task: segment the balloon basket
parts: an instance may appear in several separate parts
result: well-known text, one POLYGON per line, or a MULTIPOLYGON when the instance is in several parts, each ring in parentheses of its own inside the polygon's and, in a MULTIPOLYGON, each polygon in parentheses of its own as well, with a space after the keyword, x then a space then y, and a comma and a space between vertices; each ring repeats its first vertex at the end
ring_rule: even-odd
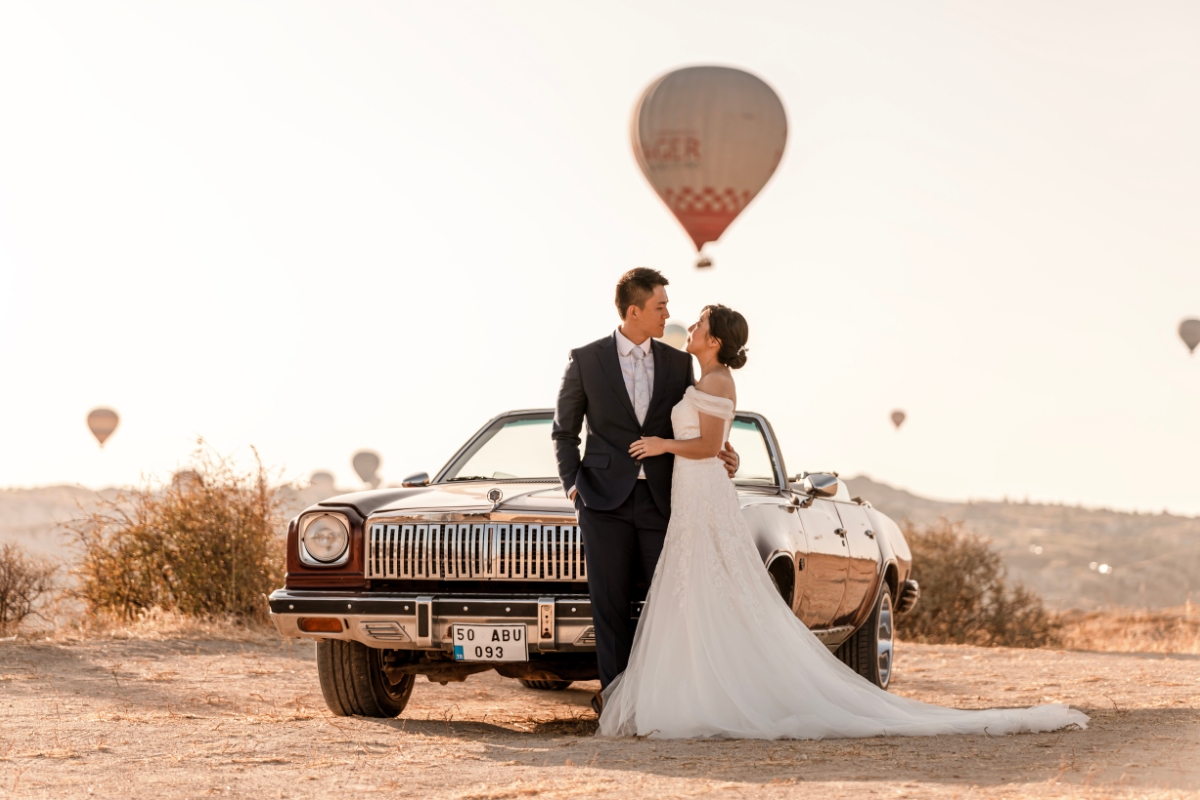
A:
POLYGON ((713 260, 706 255, 701 254, 698 258, 695 265, 697 269, 705 269, 713 267, 713 260))

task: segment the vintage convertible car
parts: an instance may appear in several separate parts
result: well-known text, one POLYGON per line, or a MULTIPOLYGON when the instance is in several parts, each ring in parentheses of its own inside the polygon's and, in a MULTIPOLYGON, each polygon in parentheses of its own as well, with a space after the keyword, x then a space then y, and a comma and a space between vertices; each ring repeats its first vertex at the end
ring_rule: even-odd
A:
MULTIPOLYGON (((402 713, 419 674, 442 684, 492 669, 536 689, 557 690, 597 676, 585 554, 575 514, 558 480, 551 438, 552 410, 506 412, 490 421, 460 449, 431 481, 424 472, 404 480, 403 487, 341 495, 311 506, 288 524, 286 586, 270 595, 271 616, 282 634, 317 638, 318 678, 326 703, 334 714, 391 717, 402 713)), ((730 438, 742 458, 735 482, 745 516, 768 572, 783 599, 833 652, 868 680, 886 689, 893 672, 893 614, 911 609, 920 590, 911 577, 911 552, 897 524, 865 502, 850 497, 835 473, 803 473, 790 479, 769 422, 758 413, 738 412, 730 438)))

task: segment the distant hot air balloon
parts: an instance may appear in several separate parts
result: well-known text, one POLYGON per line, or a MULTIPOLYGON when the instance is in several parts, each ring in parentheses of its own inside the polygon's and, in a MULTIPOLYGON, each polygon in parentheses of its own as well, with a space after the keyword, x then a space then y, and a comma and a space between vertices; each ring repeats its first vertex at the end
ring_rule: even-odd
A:
POLYGON ((355 453, 352 459, 352 465, 358 475, 363 482, 368 484, 373 488, 379 486, 380 478, 376 473, 381 463, 380 457, 375 451, 363 450, 355 453))
POLYGON ((675 323, 668 323, 665 327, 664 334, 662 338, 663 342, 679 350, 684 350, 688 335, 687 329, 683 326, 675 323))
MULTIPOLYGON (((779 97, 765 82, 750 73, 728 67, 700 66, 676 70, 656 80, 645 90, 633 110, 631 137, 634 153, 648 181, 689 234, 699 252, 706 242, 716 241, 769 180, 781 159, 787 137, 787 118, 779 97)), ((696 266, 711 266, 711 260, 702 254, 696 266)))
POLYGON ((197 471, 190 469, 185 469, 177 472, 173 474, 171 482, 173 486, 182 490, 188 490, 199 487, 203 485, 203 478, 197 471))
POLYGON ((1189 318, 1184 320, 1180 323, 1178 331, 1181 338, 1189 349, 1189 353, 1194 353, 1197 346, 1200 346, 1200 319, 1189 318))
POLYGON ((119 423, 119 415, 111 408, 100 407, 92 410, 88 415, 87 420, 88 427, 98 441, 101 447, 117 428, 119 423))
POLYGON ((322 500, 336 494, 335 481, 334 476, 329 472, 320 470, 312 473, 310 477, 310 487, 322 500))
POLYGON ((890 418, 897 430, 901 427, 906 418, 906 413, 901 410, 896 410, 891 413, 890 418))

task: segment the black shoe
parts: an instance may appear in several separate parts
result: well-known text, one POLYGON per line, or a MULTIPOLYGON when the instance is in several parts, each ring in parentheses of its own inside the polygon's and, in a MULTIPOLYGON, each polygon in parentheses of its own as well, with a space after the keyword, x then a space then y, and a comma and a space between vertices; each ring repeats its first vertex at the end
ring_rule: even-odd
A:
POLYGON ((604 700, 601 692, 596 692, 591 701, 591 706, 598 716, 602 715, 604 700))

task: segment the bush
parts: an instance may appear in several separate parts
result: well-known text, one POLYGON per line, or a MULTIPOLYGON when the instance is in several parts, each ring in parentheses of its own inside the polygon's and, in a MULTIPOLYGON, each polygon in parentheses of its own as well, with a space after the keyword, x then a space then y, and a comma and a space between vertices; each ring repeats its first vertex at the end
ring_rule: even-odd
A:
POLYGON ((989 540, 964 533, 961 523, 941 519, 933 525, 921 528, 906 520, 903 526, 905 536, 913 552, 913 578, 919 582, 922 595, 914 610, 900 619, 905 639, 919 642, 965 644, 988 646, 1034 647, 1060 645, 1061 623, 1044 609, 1040 596, 1020 584, 1009 585, 1000 555, 991 549, 989 540))
POLYGON ((46 559, 31 556, 18 544, 0 542, 0 634, 8 634, 14 631, 25 619, 34 614, 42 598, 51 592, 57 567, 54 563, 46 559))
POLYGON ((128 620, 147 610, 158 609, 200 617, 231 615, 244 618, 266 619, 267 609, 264 597, 282 581, 284 544, 277 512, 276 488, 270 486, 260 460, 250 473, 240 473, 225 459, 216 457, 201 444, 189 469, 179 472, 169 486, 157 492, 148 488, 123 492, 111 501, 102 500, 98 509, 70 527, 83 551, 76 573, 79 579, 78 592, 91 614, 109 615, 128 620))

